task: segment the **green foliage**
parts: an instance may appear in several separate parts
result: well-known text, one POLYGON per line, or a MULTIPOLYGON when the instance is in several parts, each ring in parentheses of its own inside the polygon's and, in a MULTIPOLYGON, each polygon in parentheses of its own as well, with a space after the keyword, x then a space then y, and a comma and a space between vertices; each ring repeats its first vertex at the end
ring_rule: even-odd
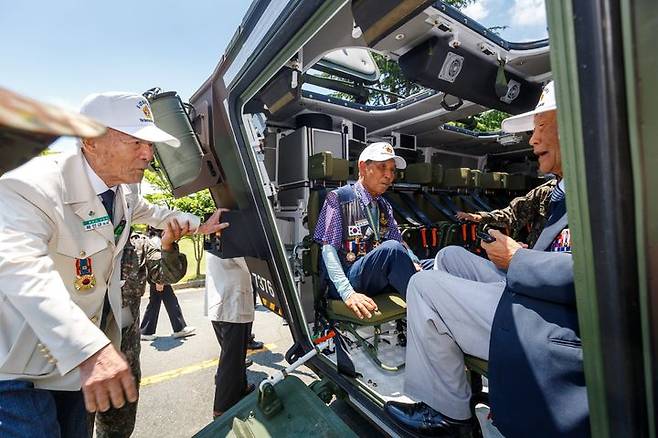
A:
POLYGON ((460 10, 465 7, 475 2, 475 0, 443 0, 443 2, 452 6, 460 10))
POLYGON ((376 90, 372 90, 367 103, 374 105, 383 105, 395 103, 402 99, 413 95, 421 91, 422 87, 406 79, 403 75, 398 63, 380 54, 372 52, 373 57, 379 68, 381 73, 380 80, 376 90))
POLYGON ((452 122, 448 122, 448 124, 480 132, 491 132, 500 131, 501 127, 501 122, 510 115, 498 110, 489 110, 467 118, 452 122))
MULTIPOLYGON (((214 212, 216 208, 215 204, 210 193, 207 189, 181 198, 174 198, 168 183, 161 174, 146 170, 144 179, 158 190, 157 192, 143 195, 145 199, 150 202, 157 205, 163 205, 173 209, 193 214, 202 218, 207 214, 214 212)), ((196 261, 196 278, 202 278, 201 273, 201 260, 203 256, 203 235, 193 235, 184 237, 193 243, 193 254, 196 261)))

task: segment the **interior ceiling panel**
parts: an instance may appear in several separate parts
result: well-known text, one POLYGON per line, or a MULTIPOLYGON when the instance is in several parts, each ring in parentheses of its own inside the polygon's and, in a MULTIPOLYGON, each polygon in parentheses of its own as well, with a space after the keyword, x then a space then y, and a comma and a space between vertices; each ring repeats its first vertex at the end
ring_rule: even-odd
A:
POLYGON ((397 109, 365 112, 361 110, 308 98, 302 98, 300 105, 300 112, 303 108, 308 111, 327 113, 337 117, 341 117, 366 127, 369 133, 383 129, 407 131, 404 127, 406 123, 419 123, 431 113, 431 118, 426 121, 431 125, 438 126, 447 121, 459 119, 485 111, 484 107, 467 102, 459 109, 451 112, 443 109, 440 105, 442 94, 436 94, 416 103, 397 109))

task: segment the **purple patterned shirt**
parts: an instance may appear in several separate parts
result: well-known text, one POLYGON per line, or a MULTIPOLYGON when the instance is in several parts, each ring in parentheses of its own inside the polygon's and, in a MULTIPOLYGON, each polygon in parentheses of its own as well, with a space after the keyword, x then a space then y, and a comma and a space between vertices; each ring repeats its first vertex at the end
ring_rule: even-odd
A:
MULTIPOLYGON (((329 244, 338 249, 342 249, 342 222, 341 211, 338 197, 334 190, 327 194, 327 195, 317 223, 314 235, 314 240, 321 244, 329 244)), ((393 211, 391 205, 384 199, 380 196, 374 197, 366 190, 360 182, 356 182, 353 187, 356 189, 357 196, 360 200, 363 206, 366 207, 373 201, 378 202, 385 207, 389 226, 387 234, 383 237, 388 240, 393 240, 402 241, 401 233, 393 215, 393 211)))

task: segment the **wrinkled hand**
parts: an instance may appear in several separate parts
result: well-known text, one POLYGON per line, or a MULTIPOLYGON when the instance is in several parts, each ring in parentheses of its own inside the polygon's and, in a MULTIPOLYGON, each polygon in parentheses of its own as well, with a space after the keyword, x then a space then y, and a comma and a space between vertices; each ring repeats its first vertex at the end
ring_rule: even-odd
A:
POLYGON ((197 233, 209 235, 210 234, 216 234, 221 235, 221 231, 229 226, 229 223, 221 223, 220 220, 222 213, 229 210, 222 208, 218 208, 209 219, 199 226, 197 233))
POLYGON ((373 300, 369 297, 363 294, 355 292, 346 299, 345 303, 349 309, 350 308, 360 319, 373 317, 371 312, 378 311, 377 306, 373 300))
POLYGON ((161 248, 166 251, 171 251, 173 248, 173 243, 177 241, 184 236, 191 234, 191 227, 188 221, 179 222, 176 218, 172 219, 166 224, 161 237, 161 248))
POLYGON ((165 291, 164 290, 164 284, 158 283, 155 284, 156 291, 161 292, 165 291))
POLYGON ((135 402, 138 397, 134 378, 126 361, 110 343, 79 365, 82 390, 87 411, 92 412, 105 412, 112 406, 120 409, 126 401, 135 402))
POLYGON ((465 211, 460 211, 455 214, 457 219, 464 221, 480 222, 482 218, 482 216, 478 214, 463 212, 465 211))
POLYGON ((486 251, 489 258, 498 268, 507 270, 512 258, 518 249, 523 248, 527 248, 527 245, 516 241, 497 230, 491 229, 488 233, 496 239, 496 241, 489 243, 482 241, 481 246, 486 251))

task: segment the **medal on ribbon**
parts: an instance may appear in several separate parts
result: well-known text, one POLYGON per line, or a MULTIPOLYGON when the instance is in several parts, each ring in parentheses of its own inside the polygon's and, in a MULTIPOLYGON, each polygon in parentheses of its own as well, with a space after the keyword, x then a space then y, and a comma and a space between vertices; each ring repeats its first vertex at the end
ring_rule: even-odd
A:
POLYGON ((388 219, 384 211, 380 212, 380 224, 382 227, 386 227, 388 224, 388 219))
POLYGON ((76 267, 76 279, 74 283, 76 290, 89 290, 96 286, 96 280, 92 270, 92 262, 91 258, 85 258, 83 259, 76 259, 75 263, 76 267))
POLYGON ((357 240, 358 250, 357 254, 358 256, 362 256, 366 255, 366 242, 364 241, 359 240, 358 242, 357 240))
POLYGON ((347 244, 347 249, 346 260, 350 263, 354 262, 356 260, 356 256, 354 250, 355 243, 352 241, 348 241, 347 244))

